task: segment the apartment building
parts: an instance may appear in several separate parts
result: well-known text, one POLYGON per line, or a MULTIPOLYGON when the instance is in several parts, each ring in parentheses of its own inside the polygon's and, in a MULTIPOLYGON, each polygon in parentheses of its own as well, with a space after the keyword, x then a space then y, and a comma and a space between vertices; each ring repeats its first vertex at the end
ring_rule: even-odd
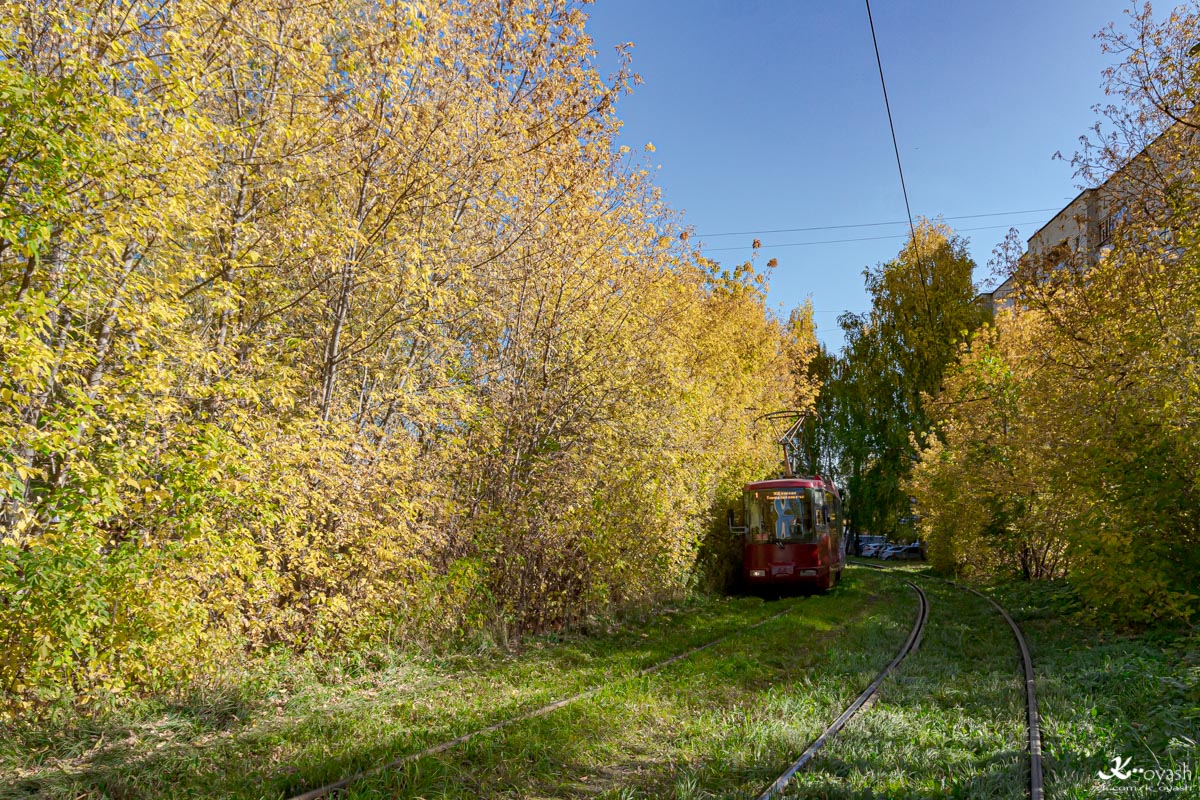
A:
MULTIPOLYGON (((1027 241, 1026 254, 1039 257, 1053 248, 1064 245, 1083 255, 1088 263, 1094 263, 1102 254, 1120 217, 1120 210, 1114 200, 1118 195, 1114 191, 1114 182, 1120 183, 1121 172, 1099 187, 1084 190, 1040 228, 1027 241)), ((1010 276, 990 292, 980 293, 979 300, 990 304, 993 312, 1011 307, 1015 299, 1014 277, 1010 276)))
MULTIPOLYGON (((1027 241, 1026 255, 1036 257, 1044 255, 1053 248, 1065 245, 1082 256, 1084 264, 1093 264, 1102 256, 1109 244, 1114 231, 1131 203, 1153 203, 1153 192, 1146 192, 1147 186, 1160 184, 1165 175, 1180 176, 1185 171, 1180 164, 1171 162, 1164 144, 1168 136, 1195 136, 1195 131, 1178 124, 1160 135, 1127 164, 1098 186, 1084 190, 1040 228, 1027 241)), ((994 312, 1011 307, 1015 301, 1014 277, 1010 276, 990 292, 979 294, 979 302, 988 304, 994 312)))

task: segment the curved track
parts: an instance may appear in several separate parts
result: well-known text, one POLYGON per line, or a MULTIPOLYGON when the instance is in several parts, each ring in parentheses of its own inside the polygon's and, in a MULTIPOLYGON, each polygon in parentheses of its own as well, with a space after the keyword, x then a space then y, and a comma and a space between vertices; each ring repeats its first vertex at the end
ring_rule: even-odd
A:
POLYGON ((918 648, 928 616, 929 608, 928 600, 923 590, 911 581, 906 581, 918 595, 919 605, 917 617, 908 637, 894 658, 875 679, 833 723, 826 728, 805 750, 763 793, 758 796, 757 800, 768 800, 783 790, 795 775, 799 771, 810 761, 826 742, 838 733, 850 719, 872 699, 883 682, 907 656, 918 648))
POLYGON ((357 773, 291 797, 288 800, 317 800, 343 789, 360 780, 389 770, 393 770, 426 757, 447 751, 476 737, 498 731, 517 723, 545 715, 581 700, 592 697, 610 686, 652 674, 670 665, 760 627, 793 611, 798 605, 792 606, 735 632, 677 654, 663 661, 607 684, 595 687, 465 734, 357 773))
MULTIPOLYGON (((1015 638, 1022 662, 1025 682, 1027 729, 1028 734, 1027 741, 1029 757, 1029 795, 1032 800, 1044 800, 1044 786, 1040 729, 1040 720, 1036 695, 1036 683, 1030 650, 1021 630, 1009 613, 992 598, 973 588, 950 580, 933 576, 918 576, 931 578, 972 593, 985 600, 997 610, 1008 624, 1015 638)), ((887 572, 894 572, 885 566, 858 561, 848 561, 848 563, 887 572)))
POLYGON ((991 598, 976 590, 953 582, 946 581, 977 595, 992 605, 1003 617, 1011 628, 1018 645, 1022 659, 1025 679, 1028 744, 1030 759, 1030 796, 1032 800, 1043 800, 1044 794, 1040 729, 1040 721, 1035 688, 1035 678, 1030 651, 1020 629, 1008 612, 991 598))

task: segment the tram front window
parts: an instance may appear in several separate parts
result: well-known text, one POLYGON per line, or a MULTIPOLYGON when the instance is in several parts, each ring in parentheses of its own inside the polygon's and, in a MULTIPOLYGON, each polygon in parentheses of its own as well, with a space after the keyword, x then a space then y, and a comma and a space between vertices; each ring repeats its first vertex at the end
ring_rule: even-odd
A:
POLYGON ((793 542, 809 542, 814 540, 814 532, 811 489, 796 489, 755 491, 747 494, 746 501, 747 536, 750 541, 762 543, 774 541, 793 542))

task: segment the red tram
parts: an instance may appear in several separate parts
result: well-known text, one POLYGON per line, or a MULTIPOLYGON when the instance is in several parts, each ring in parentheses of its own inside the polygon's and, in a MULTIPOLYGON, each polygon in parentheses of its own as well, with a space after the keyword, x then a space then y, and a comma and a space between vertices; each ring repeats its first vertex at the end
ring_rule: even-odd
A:
POLYGON ((779 442, 784 448, 785 475, 779 478, 748 483, 743 488, 741 526, 735 525, 735 511, 729 511, 730 532, 742 535, 741 585, 748 590, 774 590, 796 588, 825 591, 838 582, 845 564, 845 551, 841 493, 832 481, 819 475, 808 477, 794 474, 799 459, 801 426, 804 420, 802 414, 779 442))
POLYGON ((793 587, 826 591, 838 581, 845 564, 842 530, 840 493, 829 480, 817 476, 784 478, 748 483, 743 490, 744 535, 741 582, 748 588, 765 587, 779 588, 793 587))

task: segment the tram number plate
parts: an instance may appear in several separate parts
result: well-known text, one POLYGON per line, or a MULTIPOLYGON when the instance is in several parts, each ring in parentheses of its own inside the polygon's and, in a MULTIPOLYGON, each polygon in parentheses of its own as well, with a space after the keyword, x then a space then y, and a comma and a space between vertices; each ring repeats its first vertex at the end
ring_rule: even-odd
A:
POLYGON ((772 576, 789 575, 793 574, 793 565, 789 564, 782 565, 772 565, 772 576))
POLYGON ((806 569, 804 570, 800 570, 798 574, 802 576, 815 576, 817 573, 817 571, 813 569, 806 569))

